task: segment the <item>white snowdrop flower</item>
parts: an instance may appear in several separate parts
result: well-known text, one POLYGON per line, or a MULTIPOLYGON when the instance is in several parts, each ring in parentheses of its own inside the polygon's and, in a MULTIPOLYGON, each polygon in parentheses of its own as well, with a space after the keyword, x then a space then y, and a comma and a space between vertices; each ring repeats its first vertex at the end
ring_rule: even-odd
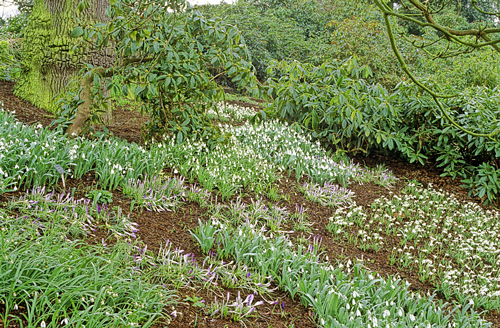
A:
POLYGON ((41 328, 46 328, 46 324, 45 321, 42 321, 40 325, 41 328))
POLYGON ((68 325, 69 323, 69 322, 68 318, 66 318, 61 321, 61 325, 68 325))
POLYGON ((412 322, 415 321, 415 316, 413 314, 409 314, 409 318, 412 322))
POLYGON ((387 310, 384 310, 383 314, 383 318, 385 318, 389 316, 390 316, 390 311, 386 309, 387 310))

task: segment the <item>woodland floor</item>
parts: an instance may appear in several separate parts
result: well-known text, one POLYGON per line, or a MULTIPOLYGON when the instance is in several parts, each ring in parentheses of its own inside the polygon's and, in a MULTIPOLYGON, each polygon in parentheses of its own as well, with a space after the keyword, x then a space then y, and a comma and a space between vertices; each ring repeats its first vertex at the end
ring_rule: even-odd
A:
MULTIPOLYGON (((410 289, 424 294, 431 293, 436 289, 431 285, 422 283, 414 272, 406 271, 388 264, 388 254, 383 251, 366 253, 345 242, 333 242, 326 226, 334 210, 308 200, 301 194, 296 191, 297 183, 294 178, 284 176, 280 183, 279 189, 283 195, 288 195, 288 201, 280 201, 280 205, 292 209, 296 204, 303 205, 307 210, 309 221, 314 223, 312 227, 312 234, 322 236, 322 249, 330 258, 341 257, 355 259, 365 258, 364 265, 382 276, 395 275, 411 283, 410 289)), ((181 247, 187 253, 193 253, 201 262, 204 257, 199 247, 188 232, 198 226, 198 218, 207 219, 206 211, 196 203, 192 202, 185 204, 174 212, 155 213, 146 211, 130 213, 132 219, 139 224, 139 236, 151 251, 156 251, 169 239, 175 247, 181 247)), ((466 189, 460 188, 460 181, 454 181, 447 177, 440 177, 440 170, 434 167, 412 164, 396 159, 377 155, 370 157, 358 156, 353 160, 371 167, 383 163, 400 179, 394 187, 388 189, 372 184, 359 185, 351 184, 348 188, 355 192, 357 204, 367 209, 376 198, 398 194, 406 181, 416 179, 425 186, 431 183, 436 187, 452 193, 460 200, 469 200, 466 189)), ((283 292, 278 291, 271 297, 280 303, 285 302, 285 311, 281 310, 279 304, 260 309, 259 314, 244 323, 249 327, 292 327, 300 328, 316 326, 309 310, 297 300, 293 300, 283 292)), ((0 99, 5 107, 14 112, 19 120, 28 124, 40 123, 46 127, 53 121, 53 115, 13 96, 13 84, 8 82, 0 82, 0 99)), ((203 310, 188 302, 181 302, 175 309, 181 313, 170 325, 170 327, 242 327, 241 323, 219 318, 212 318, 204 314, 203 310)), ((114 123, 107 127, 115 136, 134 142, 141 143, 141 125, 148 120, 136 112, 122 108, 113 111, 114 123)), ((195 295, 209 302, 216 297, 220 299, 226 291, 216 291, 192 287, 180 289, 179 296, 180 302, 187 296, 195 295)), ((81 180, 71 180, 66 182, 68 189, 76 187, 76 197, 82 197, 87 189, 96 183, 92 174, 81 180)), ((113 194, 113 206, 121 206, 128 213, 130 206, 130 200, 117 190, 113 194)), ((496 311, 491 311, 483 317, 493 323, 493 327, 500 327, 500 314, 496 311)), ((13 196, 0 194, 0 201, 13 196)), ((249 203, 251 194, 242 199, 249 203)), ((153 327, 164 327, 166 324, 159 323, 153 327)), ((302 233, 307 240, 311 235, 306 233, 302 233)))

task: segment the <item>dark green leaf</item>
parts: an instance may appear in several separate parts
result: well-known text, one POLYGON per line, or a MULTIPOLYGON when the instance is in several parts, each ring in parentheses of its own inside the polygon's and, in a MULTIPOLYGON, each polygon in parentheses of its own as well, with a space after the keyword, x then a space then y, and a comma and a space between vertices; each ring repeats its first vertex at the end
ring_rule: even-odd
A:
POLYGON ((84 33, 83 28, 79 26, 76 26, 71 33, 71 37, 76 38, 82 36, 84 33))
POLYGON ((315 110, 312 110, 312 127, 314 131, 318 130, 319 118, 315 110))

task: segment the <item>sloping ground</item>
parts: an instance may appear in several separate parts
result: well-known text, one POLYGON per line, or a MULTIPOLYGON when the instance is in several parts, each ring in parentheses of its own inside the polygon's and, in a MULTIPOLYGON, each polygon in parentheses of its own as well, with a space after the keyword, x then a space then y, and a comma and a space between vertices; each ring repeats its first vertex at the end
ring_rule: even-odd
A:
MULTIPOLYGON (((332 234, 326 227, 336 210, 306 199, 297 189, 304 181, 298 183, 292 178, 284 177, 279 184, 280 200, 265 199, 292 210, 297 204, 307 209, 308 221, 312 223, 311 231, 301 233, 293 238, 309 240, 314 236, 321 240, 321 249, 328 258, 348 258, 354 261, 362 259, 363 265, 384 277, 390 275, 397 275, 410 283, 410 290, 417 291, 423 294, 431 293, 436 289, 433 285, 420 279, 418 271, 389 264, 390 251, 383 249, 378 251, 368 250, 363 251, 345 239, 332 240, 332 234)), ((130 212, 131 200, 118 192, 113 192, 113 205, 122 207, 126 214, 130 214, 131 219, 139 225, 139 237, 148 246, 148 250, 158 251, 168 239, 176 247, 180 247, 187 253, 192 253, 200 262, 204 256, 188 231, 198 226, 198 219, 207 220, 208 216, 205 209, 195 202, 183 203, 175 212, 130 212)), ((466 191, 459 187, 459 182, 440 177, 437 169, 408 164, 395 159, 374 156, 367 158, 359 157, 354 160, 372 167, 383 162, 400 180, 391 188, 384 188, 371 183, 360 185, 354 182, 347 187, 355 193, 356 204, 369 212, 372 204, 377 199, 383 197, 390 199, 395 195, 399 195, 407 180, 417 180, 425 186, 431 184, 435 187, 454 194, 459 200, 467 200, 466 191)), ((280 291, 272 297, 279 304, 259 310, 259 316, 250 319, 249 324, 258 327, 287 327, 293 323, 294 327, 314 327, 309 310, 280 291), (279 308, 284 301, 285 308, 279 308)), ((52 121, 51 115, 42 110, 36 108, 12 95, 12 84, 3 82, 0 85, 0 96, 5 108, 15 112, 18 119, 25 123, 34 124, 39 122, 46 126, 52 121)), ((191 302, 186 301, 175 309, 182 314, 173 320, 171 327, 189 327, 197 325, 201 327, 240 327, 241 323, 236 323, 229 320, 212 318, 206 315, 191 302)), ((136 113, 125 109, 117 109, 115 113, 115 122, 107 128, 116 136, 135 142, 140 142, 140 125, 146 120, 136 113)), ((85 190, 96 183, 92 175, 87 175, 83 179, 66 181, 67 189, 76 188, 75 198, 85 197, 85 190)), ((180 300, 195 295, 208 301, 221 296, 220 292, 216 295, 210 290, 182 288, 180 300)), ((497 310, 493 310, 484 315, 486 319, 493 323, 495 327, 500 327, 500 316, 497 310)), ((389 245, 397 244, 400 240, 387 234, 385 242, 389 245)), ((251 192, 241 200, 247 204, 251 203, 251 192)), ((293 226, 285 226, 283 230, 293 230, 293 226)), ((16 194, 7 194, 0 198, 12 197, 16 194)), ((95 240, 100 240, 100 236, 97 232, 95 240)), ((235 201, 234 197, 224 203, 235 201)), ((164 327, 160 323, 156 327, 164 327)), ((444 296, 438 293, 439 298, 444 296)))

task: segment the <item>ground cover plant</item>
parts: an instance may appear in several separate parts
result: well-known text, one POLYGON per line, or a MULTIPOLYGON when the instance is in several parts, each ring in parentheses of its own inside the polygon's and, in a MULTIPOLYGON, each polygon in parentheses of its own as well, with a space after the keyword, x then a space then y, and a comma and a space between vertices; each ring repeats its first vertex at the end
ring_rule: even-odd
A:
POLYGON ((235 120, 237 122, 242 122, 250 119, 254 117, 256 113, 255 109, 251 107, 245 107, 234 104, 219 103, 214 109, 208 109, 207 116, 211 119, 216 119, 222 122, 227 122, 231 120, 235 120))
POLYGON ((244 189, 258 192, 262 192, 269 188, 271 184, 277 180, 279 168, 266 161, 263 156, 255 152, 251 147, 244 145, 233 139, 227 134, 228 137, 227 141, 232 146, 222 145, 218 145, 212 149, 204 142, 193 140, 188 140, 182 144, 177 144, 171 141, 165 146, 168 153, 167 159, 176 170, 193 181, 196 178, 204 189, 211 191, 216 188, 224 199, 227 199, 236 193, 244 189))
POLYGON ((314 183, 306 182, 302 186, 298 189, 305 194, 306 198, 317 202, 325 206, 336 207, 345 204, 349 204, 354 196, 353 192, 345 188, 332 184, 325 182, 323 186, 314 183))
POLYGON ((61 129, 52 130, 46 129, 41 126, 27 126, 16 120, 13 115, 7 112, 0 111, 1 130, 0 144, 2 164, 2 186, 16 188, 20 187, 29 188, 33 186, 54 185, 61 179, 61 174, 55 169, 55 165, 60 165, 65 172, 66 176, 77 179, 89 172, 93 172, 102 188, 113 189, 119 186, 128 179, 136 179, 145 174, 153 176, 161 172, 161 164, 165 164, 165 155, 161 150, 162 144, 155 144, 147 151, 143 147, 117 139, 109 139, 91 140, 80 138, 71 139, 64 135, 61 129))
MULTIPOLYGON (((142 246, 137 238, 138 228, 118 209, 117 213, 88 199, 75 200, 71 195, 48 193, 42 188, 37 188, 8 203, 7 210, 2 210, 0 225, 2 249, 2 278, 0 303, 5 309, 0 322, 6 325, 17 325, 56 327, 62 325, 100 327, 150 326, 158 318, 165 317, 168 325, 170 316, 177 317, 176 310, 165 313, 167 305, 176 304, 175 290, 193 284, 213 289, 220 289, 219 284, 238 290, 237 302, 242 291, 251 291, 244 301, 240 299, 238 304, 250 306, 241 309, 230 303, 231 312, 241 320, 249 315, 253 307, 261 305, 263 301, 252 303, 253 293, 272 294, 271 280, 239 264, 223 262, 207 257, 202 265, 198 264, 192 254, 185 254, 178 248, 174 249, 168 240, 156 255, 147 252, 147 246, 142 246), (92 235, 97 229, 106 229, 114 238, 114 244, 109 246, 104 239, 95 246, 80 238, 92 235), (157 284, 150 284, 152 278, 157 284), (26 313, 20 316, 15 314, 26 313)), ((207 309, 207 313, 215 316, 214 310, 207 309)), ((227 298, 228 303, 231 295, 228 291, 227 298)), ((216 301, 210 306, 216 309, 216 301)))
POLYGON ((500 295, 498 265, 500 264, 497 233, 500 211, 485 211, 473 203, 460 203, 451 195, 438 190, 422 188, 411 182, 403 191, 401 197, 394 196, 391 200, 382 198, 375 201, 372 206, 375 211, 373 218, 374 222, 380 222, 386 230, 400 238, 400 246, 392 250, 393 255, 391 261, 403 266, 415 265, 422 280, 429 280, 435 282, 446 297, 454 295, 461 300, 469 299, 475 304, 486 309, 498 308, 500 295))
POLYGON ((162 308, 171 301, 172 293, 147 282, 138 273, 134 259, 131 255, 137 252, 137 243, 131 243, 136 237, 134 224, 121 215, 88 200, 76 200, 69 195, 46 193, 44 188, 30 190, 23 196, 10 202, 6 210, 0 210, 1 270, 0 299, 3 309, 0 318, 5 327, 14 324, 31 327, 57 327, 61 325, 95 327, 110 326, 150 326, 156 318, 162 315, 162 308), (105 228, 119 240, 113 248, 105 245, 89 245, 81 239, 90 235, 99 227, 105 228), (18 313, 22 310, 24 316, 11 316, 11 312, 18 313))
POLYGON ((243 143, 249 145, 262 156, 269 161, 275 163, 284 168, 294 171, 297 179, 307 175, 316 183, 334 182, 345 186, 352 181, 361 182, 371 181, 386 186, 391 185, 396 178, 381 166, 376 170, 368 169, 352 162, 347 157, 337 156, 332 156, 320 145, 319 141, 314 141, 310 135, 301 133, 288 124, 277 121, 271 121, 258 125, 247 124, 227 129, 230 133, 243 143))
POLYGON ((468 304, 462 309, 454 308, 455 317, 445 311, 446 305, 441 302, 433 303, 433 297, 428 299, 413 295, 407 290, 407 286, 398 279, 374 277, 372 273, 367 272, 358 265, 354 265, 349 261, 345 266, 339 263, 333 264, 322 262, 319 256, 319 241, 314 239, 307 249, 301 245, 295 247, 286 235, 275 235, 267 233, 268 224, 261 225, 259 217, 272 209, 254 204, 247 206, 240 203, 234 203, 223 214, 220 210, 211 222, 198 228, 209 233, 198 236, 197 240, 206 252, 212 247, 203 247, 208 241, 212 244, 217 241, 217 254, 223 259, 231 256, 258 270, 264 275, 270 275, 279 280, 278 286, 288 291, 293 296, 299 296, 303 304, 313 308, 316 319, 321 326, 332 327, 343 325, 348 327, 375 326, 405 327, 410 325, 421 326, 438 324, 442 327, 452 327, 456 325, 482 327, 488 327, 489 323, 478 320, 477 314, 466 314, 473 303, 468 304))
MULTIPOLYGON (((342 158, 331 155, 309 137, 285 124, 276 121, 254 126, 247 124, 238 127, 221 127, 231 134, 232 143, 212 150, 199 142, 197 147, 169 142, 141 147, 124 142, 112 141, 103 144, 138 150, 143 158, 158 156, 163 162, 152 162, 151 171, 160 173, 126 180, 124 175, 119 184, 119 191, 127 201, 124 205, 115 190, 108 205, 97 202, 102 189, 87 189, 83 192, 90 198, 81 202, 68 193, 63 196, 38 189, 31 190, 28 194, 5 203, 3 213, 19 217, 28 216, 39 228, 30 230, 45 237, 44 226, 52 227, 52 217, 67 228, 52 231, 62 242, 87 244, 84 238, 103 229, 109 233, 94 246, 116 255, 100 252, 109 262, 128 256, 134 279, 144 279, 144 286, 152 282, 153 290, 164 294, 162 311, 154 312, 172 325, 183 321, 183 313, 192 313, 193 319, 202 314, 213 320, 229 320, 247 325, 269 311, 279 317, 279 313, 286 317, 286 309, 274 294, 279 288, 314 312, 312 325, 329 326, 337 322, 354 325, 380 325, 392 322, 394 326, 437 324, 441 326, 454 325, 489 326, 478 313, 483 309, 495 309, 494 282, 490 279, 492 293, 476 297, 456 286, 446 289, 447 284, 435 282, 436 291, 445 292, 448 304, 444 300, 411 293, 405 281, 371 272, 359 258, 326 259, 322 252, 326 238, 368 253, 384 251, 386 232, 380 230, 369 208, 356 205, 357 192, 352 191, 352 186, 362 184, 388 190, 401 183, 383 166, 369 169, 358 164, 342 162, 342 158), (152 251, 141 243, 141 227, 134 225, 132 218, 145 212, 178 216, 191 201, 199 202, 207 216, 197 216, 189 233, 176 230, 175 234, 185 233, 206 255, 182 252, 182 245, 164 244, 160 250, 152 251), (281 195, 280 179, 286 179, 288 170, 295 170, 297 163, 274 160, 288 153, 305 154, 304 167, 312 173, 311 166, 328 173, 328 164, 343 163, 345 172, 339 172, 351 178, 342 185, 336 180, 314 183, 315 175, 303 172, 295 190, 297 197, 337 212, 337 219, 332 218, 329 235, 314 235, 317 216, 309 214, 310 209, 302 204, 289 204, 290 195, 281 195), (222 191, 213 186, 211 192, 203 187, 204 178, 195 172, 193 163, 201 160, 219 168, 240 165, 240 171, 236 175, 253 179, 239 192, 227 196, 222 204, 222 191), (263 174, 254 172, 269 172, 271 180, 262 183, 263 174), (255 193, 251 186, 260 185, 262 193, 255 193), (274 155, 264 157, 266 146, 274 155), (35 222, 39 216, 41 227, 35 222), (261 138, 252 129, 259 130, 261 138), (125 240, 136 241, 129 245, 125 240)), ((77 140, 82 146, 72 156, 82 158, 84 153, 93 151, 91 145, 102 140, 68 139, 61 135, 60 144, 70 148, 77 140)), ((41 127, 31 130, 25 127, 25 138, 35 145, 38 135, 42 138, 50 132, 41 127)), ((44 317, 44 324, 66 322, 62 310, 68 313, 75 310, 62 307, 57 313, 44 317)), ((20 300, 9 309, 13 321, 19 312, 28 309, 20 300)), ((94 173, 96 163, 85 172, 98 182, 106 176, 94 173)), ((372 202, 375 214, 377 204, 389 207, 391 200, 372 202)), ((419 273, 423 279, 429 272, 423 260, 419 273)), ((393 265, 403 271, 409 268, 402 265, 397 257, 393 265)), ((460 268, 471 267, 468 256, 461 252, 461 258, 468 258, 460 268)), ((17 124, 10 113, 4 119, 11 124, 17 124)), ((474 287, 484 289, 483 280, 476 280, 474 287)), ((221 175, 214 178, 215 183, 227 178, 221 175)), ((454 272, 443 268, 443 277, 454 272)), ((231 169, 220 170, 230 178, 231 169)), ((55 180, 52 186, 61 185, 61 180, 55 180)), ((411 192, 409 186, 401 192, 411 192)), ((484 276, 491 272, 485 267, 484 276)), ((24 189, 23 183, 15 186, 24 189)), ((414 193, 425 194, 421 189, 414 193)), ((106 195, 102 200, 108 202, 106 195)))
POLYGON ((376 199, 371 205, 372 211, 367 211, 352 202, 344 207, 339 207, 331 218, 327 228, 335 239, 345 239, 361 249, 377 252, 387 249, 389 264, 415 269, 419 278, 423 282, 428 281, 436 285, 438 290, 448 299, 453 296, 462 302, 469 301, 475 308, 497 309, 499 292, 498 285, 498 238, 496 237, 499 211, 481 209, 477 204, 469 202, 459 202, 454 196, 442 191, 420 187, 414 181, 401 190, 401 194, 376 199), (396 236, 395 240, 388 241, 388 236, 396 236))
POLYGON ((149 210, 159 211, 172 210, 182 201, 185 194, 184 191, 186 188, 184 185, 184 179, 172 178, 162 178, 161 176, 149 177, 145 176, 144 180, 138 179, 137 180, 131 179, 123 186, 123 192, 124 194, 132 197, 137 205, 145 207, 149 210))

